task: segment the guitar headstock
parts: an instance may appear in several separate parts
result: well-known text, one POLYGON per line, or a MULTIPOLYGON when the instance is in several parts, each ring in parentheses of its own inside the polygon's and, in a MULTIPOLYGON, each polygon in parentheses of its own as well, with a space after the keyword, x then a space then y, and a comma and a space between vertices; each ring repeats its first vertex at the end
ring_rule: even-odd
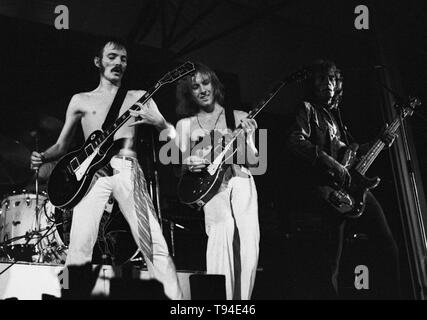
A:
POLYGON ((410 97, 409 104, 409 105, 411 109, 415 109, 416 107, 421 105, 422 104, 420 99, 416 97, 410 97))
POLYGON ((416 107, 421 105, 421 101, 419 98, 415 97, 410 97, 408 102, 404 105, 403 104, 402 109, 405 114, 412 115, 415 110, 416 107))
POLYGON ((172 83, 189 74, 195 71, 195 67, 193 63, 189 61, 185 62, 185 63, 173 70, 164 75, 159 81, 160 86, 161 85, 169 83, 172 83))

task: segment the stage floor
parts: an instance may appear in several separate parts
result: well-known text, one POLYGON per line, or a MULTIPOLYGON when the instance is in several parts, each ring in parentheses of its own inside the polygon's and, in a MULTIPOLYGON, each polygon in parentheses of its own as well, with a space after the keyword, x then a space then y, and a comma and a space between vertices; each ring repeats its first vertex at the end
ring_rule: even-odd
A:
MULTIPOLYGON (((19 262, 10 267, 12 263, 6 262, 0 262, 0 274, 7 268, 11 267, 0 276, 0 299, 5 299, 16 298, 20 300, 41 300, 43 294, 45 294, 59 298, 61 297, 61 280, 63 286, 67 287, 67 281, 63 276, 63 265, 42 264, 38 263, 19 262)), ((100 296, 109 297, 110 291, 110 279, 121 277, 121 269, 112 267, 111 265, 102 265, 96 283, 92 292, 92 296, 100 296)), ((184 300, 191 300, 191 296, 189 278, 191 274, 204 274, 204 272, 196 271, 178 271, 178 277, 184 296, 184 300)), ((148 270, 133 268, 132 278, 145 280, 149 279, 148 270)))

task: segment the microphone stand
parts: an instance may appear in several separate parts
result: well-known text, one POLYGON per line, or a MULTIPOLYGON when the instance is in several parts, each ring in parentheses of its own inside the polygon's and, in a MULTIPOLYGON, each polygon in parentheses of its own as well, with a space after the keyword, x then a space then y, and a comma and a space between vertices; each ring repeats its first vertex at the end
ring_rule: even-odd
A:
MULTIPOLYGON (((424 245, 424 248, 427 248, 427 239, 424 224, 422 219, 422 215, 421 204, 419 198, 419 194, 412 162, 408 140, 406 125, 402 118, 400 118, 401 132, 402 144, 403 142, 405 159, 408 167, 408 173, 410 178, 411 186, 412 191, 414 195, 414 200, 415 206, 417 213, 418 222, 421 227, 421 234, 424 245)), ((403 108, 400 104, 396 103, 395 106, 400 109, 400 113, 403 108)))
MULTIPOLYGON (((40 227, 39 202, 39 169, 38 167, 35 171, 35 187, 36 199, 35 214, 36 220, 36 231, 40 231, 40 227)), ((39 151, 39 141, 38 132, 36 131, 34 136, 35 138, 35 149, 38 153, 39 151)), ((39 261, 37 262, 43 262, 44 258, 43 259, 42 254, 39 255, 39 261)), ((39 249, 40 253, 42 251, 40 247, 39 249)), ((37 242, 36 247, 38 244, 37 242)))
MULTIPOLYGON (((413 192, 414 196, 415 210, 416 208, 418 222, 421 227, 421 235, 423 242, 425 250, 427 250, 427 238, 424 225, 422 218, 422 214, 421 205, 419 198, 419 194, 418 189, 416 182, 415 174, 412 162, 412 158, 410 152, 409 144, 408 139, 406 125, 401 116, 400 118, 401 135, 406 163, 408 167, 408 174, 410 179, 412 192, 413 192)), ((386 85, 378 81, 380 85, 394 97, 397 102, 395 103, 395 107, 398 108, 401 114, 403 110, 402 102, 405 101, 402 97, 395 92, 386 85)))
MULTIPOLYGON (((407 131, 407 126, 400 116, 401 133, 404 155, 407 167, 411 190, 413 195, 413 202, 415 207, 416 219, 418 226, 419 235, 421 239, 422 243, 421 249, 415 245, 414 251, 418 251, 415 254, 418 258, 420 262, 420 268, 419 275, 421 283, 417 283, 420 287, 422 296, 424 297, 427 291, 426 287, 427 279, 426 271, 427 267, 427 238, 423 219, 423 215, 415 174, 414 168, 409 146, 407 131)), ((400 113, 403 111, 403 104, 405 100, 398 94, 386 85, 378 80, 379 85, 390 93, 395 100, 395 107, 398 108, 400 113)))
POLYGON ((171 220, 166 219, 162 219, 165 223, 169 223, 170 232, 171 246, 171 253, 172 257, 175 257, 175 227, 176 227, 183 230, 188 230, 187 228, 179 224, 178 224, 171 220))

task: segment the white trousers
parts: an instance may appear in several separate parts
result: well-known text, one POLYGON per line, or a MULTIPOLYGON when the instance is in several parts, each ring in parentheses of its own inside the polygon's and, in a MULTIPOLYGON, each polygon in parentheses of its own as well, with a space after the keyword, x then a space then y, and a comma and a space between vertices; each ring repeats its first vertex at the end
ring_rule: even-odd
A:
MULTIPOLYGON (((105 206, 111 194, 118 202, 120 209, 128 223, 135 241, 138 245, 137 214, 135 207, 133 190, 132 169, 132 161, 117 157, 113 157, 110 163, 115 171, 113 176, 102 177, 98 178, 90 190, 81 201, 74 207, 70 235, 70 243, 66 261, 66 265, 82 265, 91 262, 93 249, 97 239, 100 221, 104 211, 105 206)), ((167 297, 174 300, 184 298, 180 288, 175 267, 173 262, 169 254, 167 245, 162 233, 160 226, 153 212, 149 212, 149 221, 152 238, 153 252, 153 263, 144 256, 150 276, 158 280, 163 284, 165 293, 167 297)))
POLYGON ((228 300, 235 299, 250 300, 255 282, 259 253, 259 241, 260 237, 258 217, 258 210, 257 193, 254 181, 251 175, 244 177, 240 175, 231 178, 220 190, 204 207, 206 232, 208 236, 206 259, 208 274, 224 274, 226 279, 226 296, 228 300))

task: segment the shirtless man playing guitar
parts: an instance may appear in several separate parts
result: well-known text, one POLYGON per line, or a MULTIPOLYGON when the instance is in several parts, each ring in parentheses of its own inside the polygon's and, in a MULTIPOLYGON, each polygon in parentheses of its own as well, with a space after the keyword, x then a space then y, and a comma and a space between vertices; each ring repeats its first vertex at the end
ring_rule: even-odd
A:
MULTIPOLYGON (((114 142, 120 142, 121 149, 111 159, 110 164, 97 173, 91 183, 91 187, 81 201, 74 206, 69 249, 66 262, 66 266, 77 266, 86 264, 91 262, 93 248, 97 238, 99 224, 106 204, 111 194, 117 201, 121 210, 130 226, 131 231, 135 241, 143 254, 150 276, 158 280, 163 284, 165 293, 170 299, 182 299, 182 294, 178 281, 174 264, 169 254, 167 245, 154 212, 151 200, 146 190, 144 176, 136 158, 136 152, 134 148, 135 125, 141 123, 145 123, 155 126, 159 131, 171 127, 162 116, 153 100, 149 100, 145 105, 141 105, 141 112, 129 111, 132 117, 119 129, 114 133, 114 142), (135 124, 135 118, 137 117, 142 120, 135 124)), ((65 123, 56 143, 45 151, 40 153, 34 151, 31 156, 31 164, 33 169, 39 168, 42 163, 56 160, 67 152, 77 125, 80 121, 86 141, 95 130, 100 130, 121 84, 121 81, 127 66, 127 52, 125 47, 121 42, 113 40, 104 43, 98 54, 94 59, 94 64, 99 70, 100 79, 98 87, 94 91, 79 93, 73 96, 67 109, 65 123)), ((122 115, 146 93, 141 90, 130 90, 126 94, 118 115, 122 115)))

